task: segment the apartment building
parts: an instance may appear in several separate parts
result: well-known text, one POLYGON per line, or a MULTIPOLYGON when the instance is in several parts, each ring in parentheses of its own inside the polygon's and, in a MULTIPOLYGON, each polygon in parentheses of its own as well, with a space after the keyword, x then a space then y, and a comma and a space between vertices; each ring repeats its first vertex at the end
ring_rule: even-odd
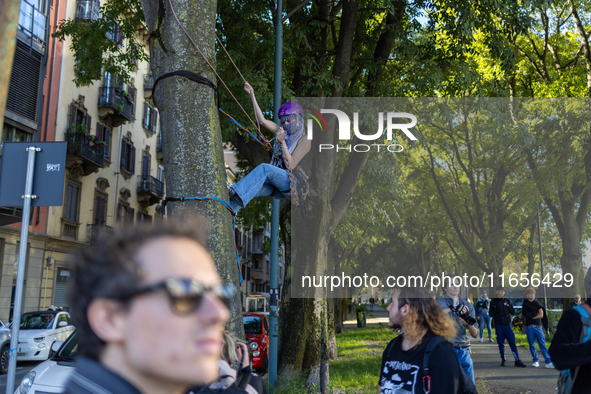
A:
MULTIPOLYGON (((59 21, 67 17, 84 24, 99 16, 100 0, 22 0, 17 47, 9 91, 6 120, 3 126, 2 141, 67 141, 66 173, 63 206, 35 209, 29 228, 29 250, 23 311, 43 309, 51 305, 68 307, 65 292, 70 275, 70 254, 77 249, 96 242, 100 233, 110 233, 116 225, 151 222, 161 217, 160 203, 165 192, 158 114, 151 97, 153 83, 147 62, 138 64, 129 83, 124 83, 116 76, 100 70, 90 70, 97 78, 91 86, 77 88, 73 81, 76 63, 67 41, 62 43, 50 37, 59 21), (38 84, 31 80, 31 64, 38 58, 34 71, 39 73, 38 84)), ((0 208, 0 257, 2 261, 2 278, 0 284, 0 318, 6 320, 9 316, 13 297, 19 234, 19 209, 0 208)), ((124 48, 127 44, 115 28, 113 33, 104 39, 113 40, 124 48)), ((141 32, 147 53, 147 29, 141 32)))

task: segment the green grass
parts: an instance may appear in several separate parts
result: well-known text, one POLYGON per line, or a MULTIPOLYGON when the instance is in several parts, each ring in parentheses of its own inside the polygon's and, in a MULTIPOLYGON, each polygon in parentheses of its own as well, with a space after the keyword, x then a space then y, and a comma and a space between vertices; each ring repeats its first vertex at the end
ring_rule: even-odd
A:
POLYGON ((336 336, 338 351, 338 359, 330 361, 330 385, 334 392, 359 393, 376 393, 380 370, 382 353, 389 341, 396 336, 389 328, 364 328, 345 332, 336 336))
MULTIPOLYGON (((520 330, 518 331, 514 328, 516 343, 517 346, 521 346, 529 349, 529 346, 526 334, 521 332, 520 330)), ((546 344, 547 350, 550 346, 550 344, 553 337, 553 333, 550 333, 546 335, 546 344)), ((537 341, 536 344, 536 350, 539 350, 537 345, 537 341)))

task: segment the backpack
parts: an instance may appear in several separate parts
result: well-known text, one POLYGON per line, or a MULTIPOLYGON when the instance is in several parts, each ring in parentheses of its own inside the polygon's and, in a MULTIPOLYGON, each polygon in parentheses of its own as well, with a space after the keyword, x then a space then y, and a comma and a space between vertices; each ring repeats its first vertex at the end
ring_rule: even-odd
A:
MULTIPOLYGON (((560 371, 557 383, 557 394, 570 394, 573 387, 580 368, 580 365, 576 367, 573 375, 570 368, 560 371)), ((580 304, 574 308, 581 316, 582 327, 579 343, 585 343, 591 338, 591 308, 585 304, 580 304)))
MULTIPOLYGON (((433 336, 428 343, 423 360, 423 376, 422 380, 424 393, 429 394, 431 390, 431 384, 429 372, 429 358, 434 349, 441 343, 446 341, 445 338, 438 336, 433 336)), ((460 373, 459 385, 457 394, 478 394, 474 383, 465 373, 459 363, 458 357, 454 357, 455 361, 459 367, 460 373)))

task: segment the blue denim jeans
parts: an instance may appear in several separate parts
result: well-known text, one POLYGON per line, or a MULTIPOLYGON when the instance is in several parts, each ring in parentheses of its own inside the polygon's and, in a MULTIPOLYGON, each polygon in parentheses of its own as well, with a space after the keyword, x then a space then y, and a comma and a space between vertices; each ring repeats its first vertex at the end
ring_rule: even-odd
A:
POLYGON ((458 356, 459 363, 461 367, 469 378, 474 382, 475 381, 473 363, 470 352, 470 348, 454 348, 454 353, 455 351, 457 358, 458 356))
POLYGON ((533 358, 533 362, 539 362, 539 360, 536 349, 535 344, 536 340, 543 356, 546 364, 550 363, 551 359, 545 343, 545 336, 542 327, 531 325, 526 326, 526 334, 528 341, 529 347, 533 358))
POLYGON ((483 315, 480 315, 479 328, 479 337, 483 338, 485 324, 488 331, 488 336, 490 340, 492 337, 492 329, 491 324, 492 318, 488 315, 483 315))
POLYGON ((518 351, 516 346, 514 333, 510 325, 497 325, 495 326, 497 341, 499 347, 500 355, 503 360, 506 359, 505 354, 504 343, 505 339, 506 339, 512 351, 515 361, 518 361, 519 359, 518 351))
POLYGON ((239 198, 235 198, 231 199, 230 203, 235 212, 244 207, 255 197, 270 196, 275 189, 276 192, 273 198, 287 198, 291 196, 289 192, 290 188, 290 182, 289 173, 285 170, 265 163, 258 166, 240 181, 233 186, 233 188, 239 198))

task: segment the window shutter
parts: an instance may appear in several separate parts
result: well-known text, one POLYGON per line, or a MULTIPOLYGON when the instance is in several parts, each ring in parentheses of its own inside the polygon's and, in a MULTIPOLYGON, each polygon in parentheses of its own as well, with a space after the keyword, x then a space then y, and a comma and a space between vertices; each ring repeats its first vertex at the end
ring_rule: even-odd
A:
POLYGON ((88 135, 89 134, 91 133, 91 124, 92 118, 87 112, 85 115, 85 119, 87 131, 88 135))
POLYGON ((70 104, 69 106, 68 121, 67 129, 71 131, 71 125, 76 123, 75 122, 76 110, 77 110, 76 106, 74 104, 70 104))
POLYGON ((128 93, 130 94, 131 100, 131 115, 135 120, 135 105, 136 93, 136 89, 132 87, 128 87, 128 93))
POLYGON ((128 143, 124 140, 122 143, 121 155, 120 162, 120 168, 125 169, 127 170, 127 166, 126 157, 127 147, 128 143))
POLYGON ((158 111, 155 109, 153 109, 152 114, 153 112, 152 120, 153 118, 152 128, 153 129, 151 129, 153 133, 156 133, 157 129, 158 115, 158 111))
POLYGON ((131 147, 131 158, 130 169, 130 173, 133 174, 135 173, 135 156, 136 148, 132 146, 131 147))
POLYGON ((146 102, 144 102, 144 112, 142 124, 146 129, 147 127, 147 123, 148 107, 148 103, 146 102))
POLYGON ((96 136, 102 140, 104 140, 104 127, 101 123, 97 122, 96 129, 96 136))
POLYGON ((110 159, 111 141, 111 131, 109 128, 103 127, 104 139, 106 143, 106 145, 104 149, 104 156, 106 159, 110 159))

